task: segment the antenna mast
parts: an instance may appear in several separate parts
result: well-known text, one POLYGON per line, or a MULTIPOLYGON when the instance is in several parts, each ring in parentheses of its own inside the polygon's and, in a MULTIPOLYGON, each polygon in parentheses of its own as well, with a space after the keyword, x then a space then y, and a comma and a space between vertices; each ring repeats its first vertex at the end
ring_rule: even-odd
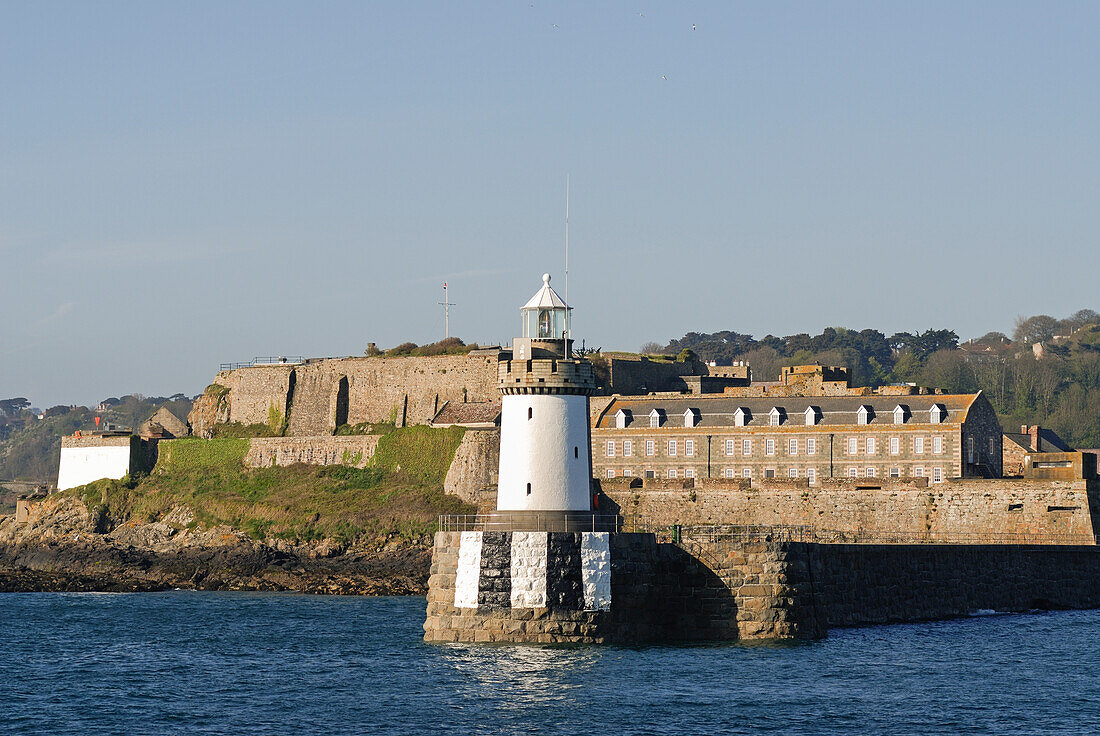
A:
POLYGON ((444 282, 443 287, 444 301, 437 304, 444 306, 445 324, 445 338, 449 338, 449 307, 455 305, 449 302, 448 293, 448 286, 446 282, 444 282))
POLYGON ((569 278, 569 176, 567 173, 566 190, 565 217, 565 290, 564 299, 567 305, 569 302, 568 290, 569 278))

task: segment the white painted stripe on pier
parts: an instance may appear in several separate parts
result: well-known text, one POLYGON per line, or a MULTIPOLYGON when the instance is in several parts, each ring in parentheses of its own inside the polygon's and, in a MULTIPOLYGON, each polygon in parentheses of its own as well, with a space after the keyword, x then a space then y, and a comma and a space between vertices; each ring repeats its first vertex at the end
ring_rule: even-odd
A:
POLYGON ((585 610, 609 610, 611 606, 611 555, 609 547, 609 532, 586 532, 582 534, 581 553, 581 563, 585 610))
POLYGON ((478 608, 478 600, 481 560, 482 532, 473 531, 461 532, 461 537, 455 581, 455 608, 478 608))
POLYGON ((537 608, 546 606, 547 563, 547 554, 548 540, 546 532, 517 532, 512 533, 511 552, 511 607, 516 608, 537 608))

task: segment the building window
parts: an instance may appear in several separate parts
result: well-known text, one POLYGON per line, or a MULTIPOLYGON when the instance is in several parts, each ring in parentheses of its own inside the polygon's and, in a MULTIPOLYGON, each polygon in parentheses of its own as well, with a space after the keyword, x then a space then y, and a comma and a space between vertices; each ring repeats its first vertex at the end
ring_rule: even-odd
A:
POLYGON ((616 470, 608 468, 606 472, 606 478, 611 479, 615 478, 615 471, 616 470))
POLYGON ((795 468, 790 468, 789 471, 789 478, 793 479, 797 479, 798 477, 798 470, 795 468))
POLYGON ((889 473, 890 477, 895 478, 900 478, 901 472, 899 467, 892 467, 889 473))
POLYGON ((994 438, 989 438, 989 455, 992 459, 995 454, 995 442, 994 438))
POLYGON ((734 478, 734 469, 732 468, 726 468, 724 472, 725 477, 728 478, 734 478))
POLYGON ((967 462, 972 465, 975 461, 974 457, 975 453, 975 441, 973 436, 967 438, 967 452, 968 458, 967 462))
POLYGON ((695 477, 695 473, 694 468, 685 468, 685 478, 692 479, 695 477))
POLYGON ((855 467, 850 467, 848 470, 848 474, 849 478, 858 478, 858 469, 855 467))
POLYGON ((789 448, 788 446, 789 455, 794 456, 798 455, 798 440, 792 437, 789 441, 789 448))
POLYGON ((854 437, 850 437, 847 441, 847 453, 851 455, 858 454, 858 439, 854 437))
POLYGON ((655 479, 655 471, 651 469, 644 470, 644 477, 647 479, 655 479))
POLYGON ((655 413, 650 414, 650 428, 658 428, 660 425, 660 416, 655 413))
POLYGON ((872 478, 876 477, 876 469, 873 467, 867 467, 865 473, 865 477, 872 478))
POLYGON ((900 439, 897 437, 891 437, 889 440, 890 455, 896 455, 900 453, 900 439))
POLYGON ((579 446, 575 446, 574 449, 574 455, 575 459, 579 459, 579 446))
POLYGON ((866 452, 870 455, 875 454, 876 450, 876 438, 872 437, 868 437, 866 440, 866 452))
POLYGON ((934 436, 932 443, 933 447, 932 448, 933 454, 942 454, 943 450, 943 436, 934 436))
POLYGON ((816 438, 808 438, 806 441, 806 452, 808 455, 812 455, 816 454, 816 438))
POLYGON ((677 440, 669 440, 667 444, 667 453, 669 457, 675 457, 677 454, 677 440))
POLYGON ((925 476, 925 472, 923 467, 914 467, 914 476, 920 478, 925 476))
POLYGON ((934 467, 932 471, 932 483, 942 483, 943 477, 942 468, 938 467, 934 467))
POLYGON ((623 473, 623 477, 631 477, 633 471, 629 468, 624 468, 623 473))
POLYGON ((742 453, 744 456, 748 456, 752 454, 752 439, 743 439, 742 444, 742 453))
POLYGON ((727 439, 725 442, 725 455, 734 455, 734 450, 735 445, 733 439, 727 439))
POLYGON ((669 468, 671 469, 668 469, 668 478, 671 479, 676 479, 677 477, 677 470, 673 468, 669 468))
POLYGON ((607 441, 606 446, 606 457, 615 457, 615 441, 607 441))
POLYGON ((689 457, 694 457, 694 440, 689 439, 685 441, 685 455, 689 457))
POLYGON ((914 438, 914 452, 917 454, 924 454, 924 437, 919 436, 914 438))
POLYGON ((746 467, 742 469, 742 477, 745 478, 751 478, 752 473, 750 467, 746 467))
POLYGON ((766 468, 765 471, 765 479, 771 479, 775 478, 775 468, 766 468))
POLYGON ((628 457, 632 456, 632 440, 624 440, 623 445, 623 456, 628 457))
POLYGON ((767 438, 765 441, 765 451, 766 455, 771 456, 775 454, 775 442, 773 438, 767 438))
POLYGON ((646 440, 646 456, 655 456, 655 442, 652 440, 646 440))
POLYGON ((808 468, 806 472, 806 476, 809 484, 813 485, 816 481, 816 470, 813 468, 808 468))

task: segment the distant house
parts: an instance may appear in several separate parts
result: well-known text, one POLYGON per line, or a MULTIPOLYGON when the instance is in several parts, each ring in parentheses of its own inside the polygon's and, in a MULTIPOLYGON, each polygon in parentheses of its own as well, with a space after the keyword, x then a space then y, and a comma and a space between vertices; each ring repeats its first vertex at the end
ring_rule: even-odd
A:
POLYGON ((1003 433, 1003 475, 1008 476, 1019 476, 1023 474, 1025 465, 1025 457, 1030 453, 1059 453, 1070 452, 1074 450, 1054 432, 1047 428, 1042 428, 1038 425, 1022 425, 1019 433, 1003 433))
POLYGON ((137 434, 144 439, 169 439, 190 436, 190 427, 188 423, 174 414, 165 406, 161 406, 152 416, 139 426, 137 434))

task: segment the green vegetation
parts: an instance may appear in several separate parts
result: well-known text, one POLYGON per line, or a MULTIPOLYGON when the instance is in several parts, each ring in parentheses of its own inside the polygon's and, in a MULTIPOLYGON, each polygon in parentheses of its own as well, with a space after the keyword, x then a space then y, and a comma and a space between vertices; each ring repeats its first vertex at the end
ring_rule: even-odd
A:
POLYGON ((416 427, 395 430, 381 438, 372 462, 364 469, 342 466, 299 466, 249 469, 242 464, 249 447, 248 439, 187 439, 161 443, 161 453, 153 473, 137 480, 101 481, 66 492, 83 498, 90 509, 105 504, 105 512, 118 519, 159 520, 175 506, 186 506, 194 511, 197 526, 208 527, 223 524, 242 529, 255 538, 281 538, 300 542, 322 538, 338 538, 346 543, 395 534, 412 540, 435 530, 439 513, 471 513, 469 506, 442 492, 444 478, 463 435, 462 428, 437 429, 416 427))
POLYGON ((269 424, 244 424, 239 422, 217 423, 212 429, 213 437, 217 439, 246 439, 250 438, 280 436, 274 432, 269 424))
POLYGON ((287 427, 288 419, 284 412, 277 407, 274 402, 270 402, 268 408, 268 420, 267 425, 271 432, 271 436, 284 436, 287 427))
POLYGON ((451 337, 437 342, 421 346, 411 342, 402 343, 389 350, 383 351, 368 351, 368 355, 381 355, 393 357, 410 356, 463 355, 480 347, 475 343, 467 345, 460 339, 456 337, 451 337))
POLYGON ((375 435, 388 434, 396 429, 392 421, 391 422, 375 423, 366 422, 353 425, 346 424, 340 425, 336 428, 334 435, 340 436, 375 435))

